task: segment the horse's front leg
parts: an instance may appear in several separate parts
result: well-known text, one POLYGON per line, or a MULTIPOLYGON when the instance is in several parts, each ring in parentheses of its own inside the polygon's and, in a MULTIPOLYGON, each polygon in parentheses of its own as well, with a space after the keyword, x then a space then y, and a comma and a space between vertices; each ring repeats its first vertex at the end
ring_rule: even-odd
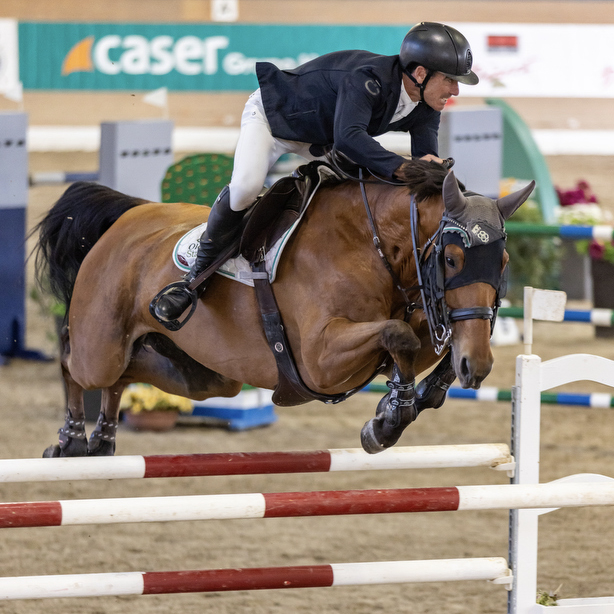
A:
POLYGON ((117 382, 114 386, 102 389, 101 410, 96 425, 90 436, 87 448, 87 454, 90 456, 113 456, 115 452, 116 442, 116 436, 118 425, 121 396, 126 384, 117 382))
POLYGON ((421 350, 421 341, 409 324, 401 320, 388 320, 380 322, 358 323, 337 320, 330 323, 326 330, 323 347, 327 349, 320 354, 318 363, 320 371, 338 375, 348 371, 356 374, 359 360, 364 364, 365 356, 372 356, 384 350, 392 357, 394 364, 391 377, 387 384, 391 391, 378 404, 375 418, 367 422, 362 430, 361 441, 363 448, 370 453, 377 453, 395 444, 406 427, 416 419, 418 413, 415 404, 415 390, 416 362, 421 350))
POLYGON ((365 424, 361 433, 361 442, 364 449, 370 453, 377 453, 395 444, 406 427, 413 422, 422 411, 429 408, 439 408, 445 401, 448 389, 456 377, 451 362, 451 354, 448 352, 433 371, 415 386, 414 379, 410 381, 404 378, 397 365, 394 365, 391 379, 386 383, 391 391, 384 396, 378 405, 376 412, 376 417, 365 424))
POLYGON ((387 349, 394 361, 391 377, 386 383, 390 390, 379 402, 376 411, 376 416, 365 424, 361 432, 361 443, 364 450, 372 454, 380 452, 396 444, 406 427, 414 421, 419 413, 416 406, 415 380, 416 374, 416 360, 420 354, 421 342, 410 325, 400 321, 391 321, 391 325, 387 326, 383 331, 382 338, 382 345, 387 349))

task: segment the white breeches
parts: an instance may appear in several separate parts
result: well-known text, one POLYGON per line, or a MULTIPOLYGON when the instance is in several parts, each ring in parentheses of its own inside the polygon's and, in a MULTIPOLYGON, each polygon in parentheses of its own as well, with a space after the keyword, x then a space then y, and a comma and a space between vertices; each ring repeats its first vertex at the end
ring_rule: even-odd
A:
POLYGON ((297 154, 309 160, 317 159, 309 151, 310 144, 301 142, 278 139, 272 136, 270 127, 263 108, 260 90, 256 90, 249 98, 242 114, 240 134, 236 148, 232 176, 229 184, 231 209, 237 211, 243 210, 250 206, 261 191, 268 173, 275 163, 283 154, 292 153, 297 154))

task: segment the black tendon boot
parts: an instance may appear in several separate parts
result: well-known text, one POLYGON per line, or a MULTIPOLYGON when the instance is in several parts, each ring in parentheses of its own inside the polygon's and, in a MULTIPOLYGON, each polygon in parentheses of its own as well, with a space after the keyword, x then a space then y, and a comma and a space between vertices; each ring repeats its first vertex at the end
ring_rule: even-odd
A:
MULTIPOLYGON (((182 281, 170 285, 167 292, 163 292, 154 300, 153 309, 153 315, 161 322, 174 322, 192 304, 194 294, 188 289, 188 285, 203 271, 210 266, 223 249, 237 236, 241 228, 241 221, 246 211, 233 211, 230 207, 230 196, 229 187, 225 186, 214 203, 208 219, 206 228, 201 237, 197 255, 193 266, 182 281)), ((195 292, 196 298, 200 297, 206 287, 206 281, 195 292)))
POLYGON ((407 381, 400 372, 395 364, 393 370, 392 379, 386 383, 390 390, 380 401, 376 410, 376 417, 365 423, 361 432, 361 443, 364 450, 370 454, 374 454, 392 446, 397 442, 405 428, 416 419, 418 413, 415 406, 415 398, 414 381, 407 381))
POLYGON ((442 405, 446 398, 447 392, 456 377, 455 371, 451 363, 452 353, 450 350, 431 373, 417 384, 416 389, 416 405, 418 413, 428 408, 438 408, 442 405))

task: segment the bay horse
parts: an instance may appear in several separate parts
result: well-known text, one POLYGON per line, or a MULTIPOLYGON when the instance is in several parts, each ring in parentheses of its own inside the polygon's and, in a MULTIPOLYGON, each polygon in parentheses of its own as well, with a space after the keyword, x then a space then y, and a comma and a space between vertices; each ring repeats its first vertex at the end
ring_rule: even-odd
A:
MULTIPOLYGON (((363 447, 373 454, 395 443, 406 426, 426 407, 438 407, 455 376, 463 387, 478 388, 494 363, 489 341, 508 258, 505 249, 504 221, 527 199, 534 185, 497 200, 461 191, 453 173, 438 163, 415 160, 404 163, 400 186, 374 181, 328 181, 317 191, 285 249, 272 286, 299 376, 310 391, 339 400, 347 392, 359 389, 381 369, 390 377, 390 391, 379 403, 375 417, 365 425, 361 436, 363 447), (414 389, 414 377, 443 358, 437 368, 414 389)), ((179 238, 206 219, 208 209, 199 205, 153 203, 123 194, 94 183, 78 182, 69 187, 34 230, 40 234, 35 250, 37 275, 68 308, 61 336, 61 366, 67 397, 66 420, 59 432, 59 444, 48 447, 43 456, 114 455, 121 393, 132 382, 150 383, 164 391, 197 400, 238 394, 243 384, 275 390, 280 380, 276 360, 267 340, 254 288, 215 274, 187 326, 171 333, 148 310, 153 296, 178 276, 171 255, 179 238), (103 389, 99 419, 88 442, 84 425, 83 390, 103 389)))

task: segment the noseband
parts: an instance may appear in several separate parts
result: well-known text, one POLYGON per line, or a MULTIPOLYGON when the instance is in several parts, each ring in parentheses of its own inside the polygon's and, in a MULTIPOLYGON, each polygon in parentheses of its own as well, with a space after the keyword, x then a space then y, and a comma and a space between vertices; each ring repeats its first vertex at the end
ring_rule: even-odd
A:
POLYGON ((500 266, 505 246, 505 237, 478 246, 470 247, 467 229, 454 219, 444 215, 436 232, 427 242, 423 248, 419 249, 418 219, 419 215, 415 198, 411 197, 411 225, 413 248, 424 312, 427 318, 432 344, 436 354, 440 355, 450 344, 452 333, 451 323, 464 320, 477 319, 490 320, 492 334, 501 298, 505 297, 507 282, 507 266, 502 274, 500 266), (479 282, 489 283, 496 291, 494 307, 479 306, 449 310, 445 299, 445 291, 470 285, 479 282), (445 279, 445 247, 449 244, 456 244, 464 250, 465 262, 462 272, 449 279, 445 279))

